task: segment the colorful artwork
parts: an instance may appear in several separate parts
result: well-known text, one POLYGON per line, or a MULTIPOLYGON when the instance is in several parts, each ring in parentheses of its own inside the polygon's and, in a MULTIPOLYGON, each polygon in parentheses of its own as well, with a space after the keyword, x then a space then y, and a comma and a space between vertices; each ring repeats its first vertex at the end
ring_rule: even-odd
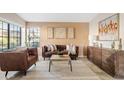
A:
POLYGON ((119 14, 114 14, 116 15, 112 15, 112 16, 105 19, 99 22, 99 40, 118 40, 119 38, 119 14))

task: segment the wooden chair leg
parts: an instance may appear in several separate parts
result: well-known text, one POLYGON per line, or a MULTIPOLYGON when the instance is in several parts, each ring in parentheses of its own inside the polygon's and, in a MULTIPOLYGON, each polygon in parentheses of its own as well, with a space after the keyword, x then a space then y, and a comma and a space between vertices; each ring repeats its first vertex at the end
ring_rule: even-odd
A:
POLYGON ((6 71, 5 77, 7 77, 8 71, 6 71))
POLYGON ((24 75, 26 76, 27 72, 28 71, 24 71, 24 75))

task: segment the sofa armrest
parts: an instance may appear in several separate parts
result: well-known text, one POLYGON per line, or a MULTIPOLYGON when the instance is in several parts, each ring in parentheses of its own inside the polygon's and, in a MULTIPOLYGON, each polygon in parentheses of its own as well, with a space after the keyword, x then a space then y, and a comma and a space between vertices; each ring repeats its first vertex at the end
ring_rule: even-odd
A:
POLYGON ((43 46, 42 49, 42 57, 45 57, 45 53, 48 52, 47 47, 48 46, 43 46))
POLYGON ((31 55, 36 57, 37 61, 38 59, 38 53, 37 48, 27 48, 29 56, 31 55))
POLYGON ((80 47, 76 46, 76 54, 78 58, 79 52, 79 48, 80 47))
POLYGON ((37 48, 27 48, 29 56, 30 55, 37 55, 37 48))
POLYGON ((2 59, 0 59, 1 61, 1 70, 4 71, 14 71, 23 70, 27 70, 28 65, 28 61, 27 56, 28 58, 27 51, 22 51, 24 52, 9 52, 1 53, 0 57, 2 57, 2 59))

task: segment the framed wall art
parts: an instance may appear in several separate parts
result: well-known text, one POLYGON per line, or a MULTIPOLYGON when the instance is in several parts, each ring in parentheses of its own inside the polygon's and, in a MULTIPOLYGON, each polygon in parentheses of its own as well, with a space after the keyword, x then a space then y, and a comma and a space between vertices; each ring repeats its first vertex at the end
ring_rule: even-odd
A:
POLYGON ((101 21, 100 21, 98 25, 99 25, 99 33, 98 31, 99 35, 98 33, 99 39, 100 40, 109 40, 107 41, 119 40, 119 14, 115 14, 111 16, 101 21))
POLYGON ((69 29, 68 27, 67 34, 68 39, 74 39, 75 37, 75 31, 73 27, 70 27, 69 29))
POLYGON ((54 29, 52 27, 48 27, 47 30, 47 35, 48 39, 53 39, 54 37, 54 29))
POLYGON ((65 39, 66 37, 66 28, 59 27, 61 28, 58 27, 56 28, 54 28, 54 38, 57 39, 65 39))

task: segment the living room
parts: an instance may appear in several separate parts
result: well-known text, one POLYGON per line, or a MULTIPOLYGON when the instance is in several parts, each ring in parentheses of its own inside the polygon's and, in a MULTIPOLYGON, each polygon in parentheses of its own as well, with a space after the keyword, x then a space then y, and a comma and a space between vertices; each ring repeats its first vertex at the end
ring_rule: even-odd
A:
POLYGON ((31 79, 33 80, 38 79, 42 80, 43 79, 47 80, 52 79, 60 79, 58 80, 65 79, 81 79, 79 80, 86 79, 84 80, 91 79, 96 79, 94 80, 101 79, 99 80, 105 79, 109 80, 118 79, 123 79, 123 56, 122 57, 123 51, 123 24, 123 20, 124 16, 123 13, 58 13, 60 14, 54 13, 0 13, 1 24, 1 51, 0 55, 1 61, 0 59, 1 69, 1 76, 0 74, 1 79, 31 79), (104 25, 104 20, 108 25, 111 20, 117 23, 117 25, 111 26, 115 34, 106 34, 106 32, 100 36, 103 32, 99 32, 100 27, 98 26, 104 25), (72 73, 68 72, 66 67, 69 60, 69 68, 72 73), (26 61, 25 57, 30 60, 26 61), (19 59, 23 59, 22 63, 19 59), (37 73, 44 73, 43 75, 37 73), (12 57, 17 56, 15 59, 12 57), (64 64, 65 68, 61 65, 64 64), (71 14, 72 18, 69 18, 71 14), (29 56, 25 56, 27 53, 29 56), (66 58, 65 55, 69 55, 66 58), (59 62, 60 59, 63 62, 59 62), (117 66, 121 64, 121 67, 117 66), (46 74, 44 70, 48 72, 46 74), (52 67, 54 66, 57 67, 57 68, 52 67), (67 70, 63 70, 63 68, 66 69, 67 70), (38 72, 38 68, 40 71, 38 72), (36 74, 36 76, 34 75, 32 74, 36 74), (34 68, 33 63, 35 66, 34 68), (113 60, 110 59, 113 58, 113 60), (62 75, 63 73, 64 77, 62 75))
POLYGON ((64 93, 66 92, 71 93, 84 93, 82 92, 91 93, 107 92, 118 93, 116 92, 123 93, 124 66, 124 37, 123 33, 124 29, 124 4, 123 6, 124 1, 120 0, 57 0, 1 0, 0 11, 0 91, 6 93, 12 92, 15 93, 19 92, 20 93, 24 92, 31 93, 39 93, 43 92, 48 93, 59 93, 57 92, 64 93))
MULTIPOLYGON (((1 37, 1 54, 8 51, 22 50, 26 48, 27 47, 37 47, 37 50, 39 58, 40 60, 40 58, 45 60, 45 57, 48 58, 49 58, 46 54, 46 56, 42 56, 46 53, 43 54, 43 47, 51 44, 52 45, 62 45, 64 46, 64 50, 66 50, 66 46, 72 44, 78 47, 78 51, 76 48, 76 58, 74 57, 71 58, 74 59, 75 59, 79 57, 83 58, 83 46, 87 46, 88 44, 89 22, 88 24, 87 20, 86 22, 76 21, 78 22, 71 21, 65 22, 67 21, 67 17, 66 19, 60 19, 61 17, 65 15, 69 17, 70 15, 74 15, 72 16, 75 17, 75 14, 56 14, 52 13, 50 14, 46 13, 46 14, 39 13, 34 14, 29 13, 25 14, 7 13, 0 13, 1 21, 1 32, 3 32, 4 28, 3 28, 5 23, 7 24, 6 26, 8 27, 5 27, 10 29, 7 29, 8 34, 7 37, 10 38, 9 40, 6 38, 1 37), (63 29, 63 31, 58 33, 62 34, 62 32, 66 32, 64 33, 64 37, 53 37, 53 31, 56 29, 63 29), (11 35, 12 33, 13 35, 13 28, 15 32, 16 30, 17 25, 21 30, 19 34, 19 38, 15 39, 16 36, 12 35, 12 38, 11 35), (24 15, 30 15, 29 18, 33 16, 34 18, 35 16, 35 21, 33 22, 29 20, 26 21, 25 18, 26 16, 24 15), (72 33, 71 37, 67 36, 69 35, 67 31, 65 30, 70 29, 72 30, 71 35, 72 33), (56 15, 58 15, 59 19, 58 22, 56 21, 54 21, 58 19, 54 18, 50 19, 49 17, 56 17, 56 15), (41 16, 42 21, 39 19, 36 23, 36 20, 38 16, 41 16), (52 30, 52 34, 51 32, 49 36, 48 34, 48 29, 52 30), (42 19, 45 15, 46 17, 47 20, 42 19), (35 31, 36 29, 36 32, 32 34, 31 31, 35 31), (53 22, 48 22, 51 20, 53 20, 53 22), (35 33, 34 37, 31 36, 35 33), (6 44, 3 43, 7 40, 6 44), (84 39, 80 39, 82 38, 82 35, 84 39), (52 35, 52 37, 48 37, 52 35), (24 18, 22 17, 25 16, 24 18), (59 21, 62 20, 64 21, 59 21), (42 22, 39 22, 40 21, 42 22), (7 46, 8 45, 10 46, 7 46), (8 47, 5 47, 6 46, 8 47)), ((7 77, 9 77, 5 79, 12 79, 11 78, 11 76, 15 76, 13 75, 15 74, 8 74, 8 72, 10 73, 15 71, 18 72, 14 69, 18 69, 19 68, 11 69, 10 70, 10 71, 4 69, 6 68, 2 66, 1 69, 3 68, 4 74, 6 71, 6 74, 5 75, 1 75, 1 76, 4 80, 6 76, 7 77), (10 77, 6 75, 11 75, 10 77)), ((86 20, 85 17, 89 14, 77 14, 77 17, 81 15, 85 15, 84 16, 82 20, 86 20)), ((4 58, 3 57, 7 58, 7 56, 1 56, 3 59, 1 62, 1 64, 5 65, 3 61, 5 61, 4 58)), ((91 14, 92 17, 92 15, 94 16, 96 14, 91 14)), ((2 37, 5 34, 1 34, 2 37)), ((89 16, 87 19, 89 20, 89 16)), ((9 62, 9 57, 8 60, 9 62)), ((24 72, 26 72, 25 70, 24 72)), ((54 33, 55 35, 55 32, 54 33)), ((61 46, 60 47, 61 49, 61 46)), ((11 58, 10 59, 11 61, 11 58)), ((11 65, 11 62, 10 63, 11 65)))

